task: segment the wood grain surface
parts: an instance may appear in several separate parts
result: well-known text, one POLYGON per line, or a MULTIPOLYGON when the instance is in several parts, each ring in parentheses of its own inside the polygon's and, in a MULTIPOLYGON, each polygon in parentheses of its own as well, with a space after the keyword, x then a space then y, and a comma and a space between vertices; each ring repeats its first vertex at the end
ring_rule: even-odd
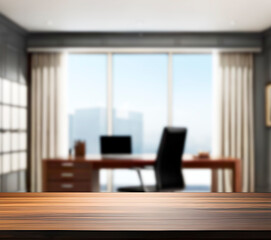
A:
MULTIPOLYGON (((42 161, 55 162, 51 164, 61 163, 65 161, 81 163, 87 162, 93 165, 94 168, 115 168, 119 169, 124 168, 133 168, 138 167, 153 166, 155 163, 155 155, 151 154, 152 155, 143 155, 141 156, 133 155, 125 157, 121 156, 122 157, 111 157, 113 158, 107 157, 105 158, 101 155, 92 155, 84 157, 57 158, 45 159, 42 161)), ((212 169, 221 168, 232 168, 235 163, 241 161, 236 158, 218 158, 198 159, 194 159, 189 157, 182 159, 182 166, 185 168, 214 168, 212 169)))
MULTIPOLYGON (((98 233, 105 234, 110 232, 108 239, 116 234, 123 233, 129 239, 128 233, 147 233, 141 237, 155 234, 159 233, 159 238, 163 236, 162 232, 167 232, 166 237, 174 239, 179 236, 184 236, 188 237, 200 232, 202 237, 211 232, 215 235, 222 233, 226 240, 227 232, 235 235, 235 239, 239 233, 242 239, 255 239, 251 237, 256 235, 258 239, 271 239, 271 193, 0 193, 0 237, 12 236, 16 233, 23 237, 19 230, 24 230, 25 234, 29 232, 44 232, 48 235, 50 231, 63 232, 70 236, 67 232, 98 233), (189 236, 181 235, 191 233, 189 236)), ((118 234, 116 238, 122 238, 118 234)))

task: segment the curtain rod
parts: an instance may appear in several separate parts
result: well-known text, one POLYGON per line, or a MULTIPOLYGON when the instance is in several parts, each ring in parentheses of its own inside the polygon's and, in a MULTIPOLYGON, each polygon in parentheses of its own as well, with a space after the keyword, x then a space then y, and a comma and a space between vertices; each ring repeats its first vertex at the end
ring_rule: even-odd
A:
POLYGON ((27 48, 27 52, 31 53, 40 52, 55 52, 78 53, 202 53, 225 52, 243 52, 258 53, 262 51, 262 49, 258 47, 252 48, 199 48, 195 47, 187 48, 162 48, 164 47, 158 48, 153 48, 147 47, 149 48, 137 47, 123 48, 115 47, 117 48, 112 47, 108 48, 90 47, 86 48, 82 47, 68 48, 70 47, 53 47, 55 48, 47 47, 41 47, 37 48, 33 47, 27 48))

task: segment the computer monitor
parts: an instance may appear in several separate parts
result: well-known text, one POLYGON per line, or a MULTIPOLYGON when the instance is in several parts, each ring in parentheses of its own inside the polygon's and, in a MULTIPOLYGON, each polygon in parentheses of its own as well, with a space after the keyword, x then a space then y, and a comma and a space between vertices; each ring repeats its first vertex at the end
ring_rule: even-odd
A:
POLYGON ((130 154, 132 153, 132 149, 131 136, 101 136, 100 138, 101 154, 130 154))

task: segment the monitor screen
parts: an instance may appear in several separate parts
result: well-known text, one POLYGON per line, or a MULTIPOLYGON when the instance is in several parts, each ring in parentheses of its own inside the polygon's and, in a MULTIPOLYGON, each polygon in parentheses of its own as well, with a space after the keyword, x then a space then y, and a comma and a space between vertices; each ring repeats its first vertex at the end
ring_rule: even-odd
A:
POLYGON ((101 136, 100 140, 101 146, 101 153, 104 154, 130 154, 132 153, 131 140, 131 136, 101 136))

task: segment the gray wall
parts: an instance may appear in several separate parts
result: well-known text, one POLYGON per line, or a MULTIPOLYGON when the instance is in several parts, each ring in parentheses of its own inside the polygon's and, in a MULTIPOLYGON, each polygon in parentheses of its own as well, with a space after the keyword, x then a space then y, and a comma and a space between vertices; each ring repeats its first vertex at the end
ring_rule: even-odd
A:
MULTIPOLYGON (((27 35, 26 31, 19 27, 15 24, 0 14, 0 78, 4 78, 12 81, 19 82, 23 84, 27 84, 27 78, 26 76, 27 68, 26 37, 27 35)), ((25 187, 26 171, 13 171, 9 173, 5 174, 1 174, 1 162, 0 165, 0 191, 8 191, 12 192, 19 191, 25 191, 25 187)))
POLYGON ((271 82, 271 30, 268 30, 261 34, 263 38, 262 45, 263 49, 262 53, 255 55, 254 62, 254 73, 255 77, 254 86, 254 91, 255 131, 255 161, 256 191, 261 192, 271 192, 271 147, 270 149, 271 141, 271 127, 266 127, 265 120, 265 86, 271 82))
POLYGON ((26 32, 22 29, 16 25, 0 14, 0 52, 1 50, 0 59, 0 77, 6 78, 14 81, 18 81, 25 82, 26 80, 26 68, 27 64, 26 57, 26 32))
MULTIPOLYGON (((264 169, 262 172, 257 172, 257 174, 260 174, 265 173, 265 187, 265 191, 271 192, 271 147, 270 149, 271 143, 271 128, 266 126, 264 134, 265 142, 266 156, 266 160, 264 163, 265 172, 264 173, 264 169)), ((266 86, 266 84, 271 82, 271 29, 270 29, 266 31, 265 31, 263 35, 264 36, 263 45, 264 49, 263 54, 264 77, 263 82, 266 86)), ((257 98, 262 98, 262 97, 257 95, 257 98)))
POLYGON ((266 83, 265 66, 265 56, 264 52, 259 54, 255 54, 254 59, 254 93, 253 91, 254 97, 254 124, 255 128, 254 132, 255 138, 255 176, 256 192, 268 192, 268 168, 269 160, 267 148, 268 144, 268 140, 267 135, 268 130, 265 124, 265 87, 266 83))

